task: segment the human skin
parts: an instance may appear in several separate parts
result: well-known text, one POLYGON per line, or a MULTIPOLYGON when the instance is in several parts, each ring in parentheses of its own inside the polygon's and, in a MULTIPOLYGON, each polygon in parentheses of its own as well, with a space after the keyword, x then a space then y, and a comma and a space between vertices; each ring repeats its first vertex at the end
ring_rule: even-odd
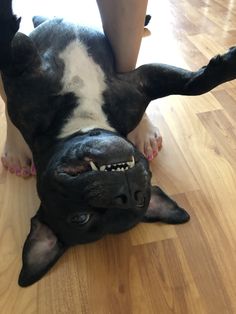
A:
MULTIPOLYGON (((102 21, 104 32, 108 38, 114 52, 117 72, 122 73, 134 70, 136 65, 142 39, 145 19, 148 1, 144 0, 97 0, 98 5, 102 21)), ((147 115, 146 113, 138 126, 128 135, 128 139, 151 161, 158 153, 162 145, 162 139, 159 132, 159 129, 153 125, 147 115)))

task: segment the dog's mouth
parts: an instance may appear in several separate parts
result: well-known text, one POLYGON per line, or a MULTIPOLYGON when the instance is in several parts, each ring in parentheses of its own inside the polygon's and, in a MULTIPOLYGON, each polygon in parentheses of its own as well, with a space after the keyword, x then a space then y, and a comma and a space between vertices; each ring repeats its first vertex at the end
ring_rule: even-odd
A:
POLYGON ((60 166, 56 171, 58 175, 62 175, 65 174, 71 176, 77 176, 83 173, 92 171, 109 172, 123 172, 127 171, 135 166, 135 159, 132 155, 131 160, 113 163, 98 165, 95 161, 88 157, 85 157, 83 161, 82 161, 78 164, 64 165, 60 166))

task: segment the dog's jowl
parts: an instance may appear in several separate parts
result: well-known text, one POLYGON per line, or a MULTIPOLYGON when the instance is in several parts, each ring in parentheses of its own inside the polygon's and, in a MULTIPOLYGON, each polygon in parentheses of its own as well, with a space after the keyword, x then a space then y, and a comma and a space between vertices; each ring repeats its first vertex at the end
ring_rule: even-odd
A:
POLYGON ((104 35, 96 31, 66 22, 62 19, 46 20, 37 16, 33 19, 35 27, 34 31, 28 36, 18 32, 20 21, 12 12, 11 0, 0 0, 0 69, 7 101, 7 109, 11 120, 20 131, 32 152, 37 174, 37 189, 41 204, 36 214, 31 221, 31 228, 23 249, 23 265, 18 282, 22 286, 30 285, 41 278, 70 246, 97 240, 107 233, 117 233, 126 231, 142 221, 149 222, 159 221, 176 224, 188 221, 190 216, 164 193, 160 188, 151 186, 151 175, 148 163, 144 156, 126 139, 126 135, 137 126, 150 102, 154 99, 174 94, 189 95, 198 95, 206 92, 220 84, 236 78, 236 48, 232 48, 223 55, 215 56, 205 67, 193 72, 167 65, 159 64, 144 65, 133 71, 122 75, 115 72, 113 55, 109 44, 104 35))

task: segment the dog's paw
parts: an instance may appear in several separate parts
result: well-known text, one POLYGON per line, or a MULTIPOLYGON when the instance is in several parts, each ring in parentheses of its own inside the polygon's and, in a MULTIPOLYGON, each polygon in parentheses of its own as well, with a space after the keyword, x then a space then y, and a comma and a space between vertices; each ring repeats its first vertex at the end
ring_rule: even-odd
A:
POLYGON ((211 59, 209 63, 209 66, 217 66, 222 64, 230 66, 236 67, 236 48, 235 46, 230 48, 229 49, 225 54, 219 55, 216 56, 211 59))
POLYGON ((18 30, 20 25, 21 18, 17 18, 17 16, 13 14, 12 7, 12 1, 10 0, 0 0, 0 39, 1 49, 5 47, 3 46, 6 45, 10 43, 18 30))

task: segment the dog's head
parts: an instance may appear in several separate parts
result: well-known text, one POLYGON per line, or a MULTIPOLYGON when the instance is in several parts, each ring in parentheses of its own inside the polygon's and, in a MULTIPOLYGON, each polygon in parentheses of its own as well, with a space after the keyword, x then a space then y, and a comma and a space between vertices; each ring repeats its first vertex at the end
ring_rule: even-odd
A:
POLYGON ((96 129, 84 134, 78 134, 62 142, 57 149, 38 181, 38 190, 42 204, 39 213, 43 221, 51 227, 65 245, 69 246, 74 244, 90 242, 99 238, 104 234, 122 232, 137 224, 143 217, 147 209, 150 198, 150 180, 151 176, 146 159, 136 150, 132 144, 120 136, 112 132, 96 129))
POLYGON ((138 152, 133 145, 124 138, 115 133, 99 129, 95 129, 83 134, 76 134, 59 143, 55 152, 50 158, 44 171, 38 174, 37 182, 41 205, 36 215, 31 221, 31 230, 26 240, 23 252, 23 266, 19 281, 20 285, 26 286, 40 279, 65 251, 69 247, 76 244, 91 242, 100 238, 107 233, 118 233, 128 230, 141 221, 163 221, 171 223, 180 223, 189 220, 188 214, 169 198, 157 187, 151 187, 150 181, 151 177, 147 161, 142 154, 138 152))

